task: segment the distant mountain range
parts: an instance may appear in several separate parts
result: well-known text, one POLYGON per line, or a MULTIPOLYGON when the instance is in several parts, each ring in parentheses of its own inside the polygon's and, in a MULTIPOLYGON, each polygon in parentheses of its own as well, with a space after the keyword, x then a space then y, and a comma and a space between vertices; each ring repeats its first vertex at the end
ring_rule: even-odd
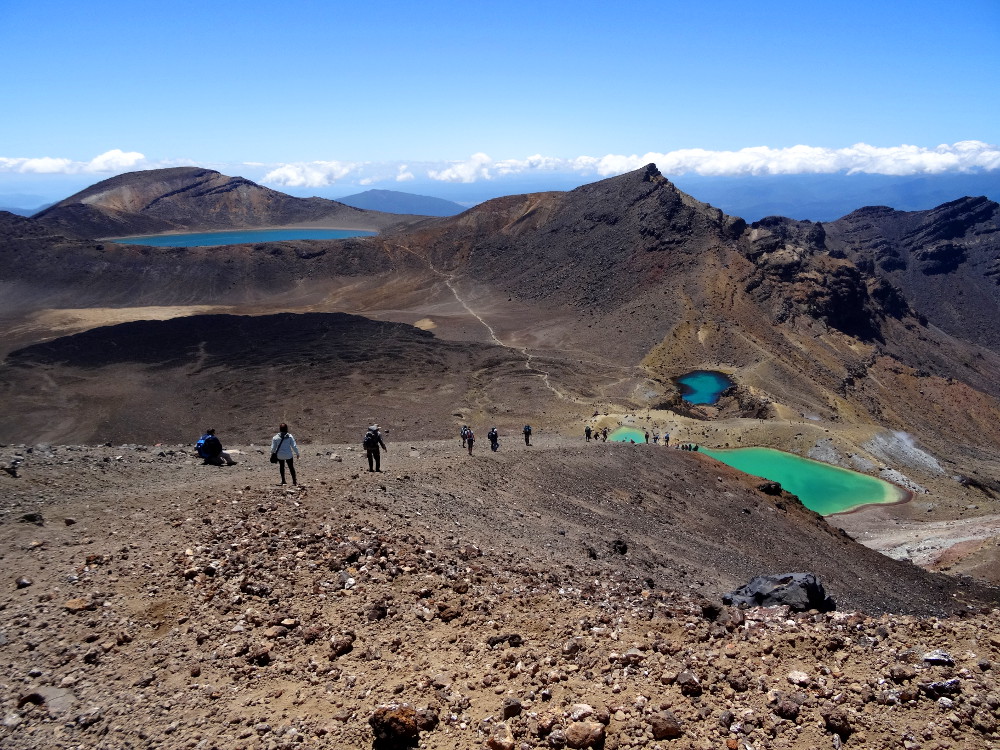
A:
POLYGON ((439 217, 453 216, 467 210, 465 206, 444 199, 396 191, 376 189, 336 199, 341 203, 358 208, 390 213, 420 215, 439 217))
POLYGON ((1000 202, 1000 169, 978 173, 962 173, 925 176, 898 176, 863 174, 771 175, 706 177, 695 175, 683 175, 671 179, 681 189, 733 215, 752 221, 775 215, 815 221, 833 221, 863 206, 889 206, 900 211, 916 211, 930 209, 961 196, 984 196, 1000 202))

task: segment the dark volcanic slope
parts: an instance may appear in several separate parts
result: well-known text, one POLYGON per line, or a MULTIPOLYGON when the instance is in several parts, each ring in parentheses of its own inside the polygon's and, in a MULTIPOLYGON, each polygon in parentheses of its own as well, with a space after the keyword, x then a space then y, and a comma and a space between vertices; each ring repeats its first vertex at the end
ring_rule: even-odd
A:
POLYGON ((927 211, 901 212, 885 207, 863 208, 825 226, 828 249, 844 254, 865 271, 882 277, 901 290, 912 306, 927 317, 930 322, 956 337, 996 349, 1000 346, 1000 328, 995 324, 1000 318, 1000 205, 983 197, 959 199, 927 211))
MULTIPOLYGON (((451 413, 464 403, 473 402, 498 378, 520 393, 519 408, 533 409, 532 391, 540 387, 515 353, 499 347, 438 341, 433 335, 407 325, 374 321, 352 315, 315 313, 262 316, 192 316, 163 321, 141 321, 95 329, 16 351, 0 367, 0 389, 6 407, 0 419, 0 442, 17 442, 27 433, 46 441, 103 442, 107 440, 159 442, 185 440, 211 423, 225 431, 231 440, 262 438, 280 421, 295 421, 304 432, 319 440, 350 440, 372 420, 391 424, 399 437, 451 434, 451 413)), ((520 410, 509 418, 523 419, 520 410)))
POLYGON ((264 227, 306 223, 360 229, 378 230, 414 218, 357 209, 334 201, 317 198, 297 198, 261 186, 241 177, 229 177, 212 170, 190 167, 180 167, 122 174, 96 184, 40 212, 34 218, 54 230, 67 235, 92 238, 191 230, 264 227))
POLYGON ((641 170, 581 187, 565 193, 546 193, 515 196, 488 201, 455 218, 442 220, 388 239, 415 248, 443 267, 460 268, 475 279, 497 285, 504 292, 526 301, 609 308, 634 298, 637 293, 659 285, 702 253, 738 239, 746 223, 680 192, 651 165, 641 170))

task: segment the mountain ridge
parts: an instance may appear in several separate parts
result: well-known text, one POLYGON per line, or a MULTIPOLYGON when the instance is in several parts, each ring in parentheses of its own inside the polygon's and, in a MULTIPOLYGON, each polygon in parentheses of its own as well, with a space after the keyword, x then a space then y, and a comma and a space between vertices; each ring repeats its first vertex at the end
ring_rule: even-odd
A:
POLYGON ((416 218, 362 210, 323 198, 297 198, 259 185, 242 177, 228 177, 214 170, 192 167, 176 167, 121 174, 97 183, 39 212, 33 218, 51 228, 71 236, 94 238, 215 229, 254 228, 298 224, 328 225, 340 228, 379 230, 398 223, 412 221, 416 218))

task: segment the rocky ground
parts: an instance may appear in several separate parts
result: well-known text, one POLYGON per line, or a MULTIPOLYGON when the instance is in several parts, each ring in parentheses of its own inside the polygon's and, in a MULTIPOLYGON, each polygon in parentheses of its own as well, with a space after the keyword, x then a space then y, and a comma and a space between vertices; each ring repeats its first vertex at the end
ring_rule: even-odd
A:
POLYGON ((995 592, 882 557, 853 542, 787 496, 766 496, 753 482, 696 454, 642 446, 592 446, 541 433, 531 449, 509 434, 496 455, 481 441, 470 458, 455 441, 392 442, 381 474, 369 474, 353 445, 302 445, 298 486, 280 486, 261 446, 239 446, 234 467, 204 467, 187 446, 7 446, 5 460, 21 459, 14 474, 0 474, 0 551, 9 593, 0 604, 0 744, 5 748, 282 748, 315 747, 534 748, 999 748, 1000 687, 993 672, 1000 650, 995 592), (811 563, 841 607, 828 613, 723 606, 719 596, 759 572, 783 572, 794 562, 811 563))

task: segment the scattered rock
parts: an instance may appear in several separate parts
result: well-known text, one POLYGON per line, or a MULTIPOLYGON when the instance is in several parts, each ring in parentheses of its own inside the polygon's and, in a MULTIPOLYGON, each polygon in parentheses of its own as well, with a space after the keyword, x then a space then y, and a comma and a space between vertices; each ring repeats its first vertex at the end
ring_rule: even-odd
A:
POLYGON ((601 747, 605 737, 605 726, 599 722, 586 720, 572 722, 565 728, 566 745, 571 748, 578 748, 601 747))
POLYGON ((822 584, 813 573, 788 573, 775 575, 758 576, 736 591, 723 596, 724 603, 734 605, 751 607, 756 606, 773 606, 786 605, 795 611, 805 611, 813 609, 823 612, 831 611, 836 608, 834 601, 826 593, 822 584))
POLYGON ((509 726, 503 722, 494 725, 486 742, 487 746, 491 750, 514 750, 515 746, 515 740, 512 732, 509 726))
POLYGON ((935 665, 954 666, 955 664, 953 657, 948 653, 942 650, 938 649, 923 655, 923 661, 928 664, 935 665))
POLYGON ((368 720, 377 742, 384 748, 407 747, 413 745, 418 738, 420 729, 416 710, 412 705, 405 703, 384 705, 377 708, 368 720))
POLYGON ((684 734, 683 726, 680 720, 669 710, 664 710, 652 715, 648 720, 654 740, 674 739, 680 737, 684 734))

